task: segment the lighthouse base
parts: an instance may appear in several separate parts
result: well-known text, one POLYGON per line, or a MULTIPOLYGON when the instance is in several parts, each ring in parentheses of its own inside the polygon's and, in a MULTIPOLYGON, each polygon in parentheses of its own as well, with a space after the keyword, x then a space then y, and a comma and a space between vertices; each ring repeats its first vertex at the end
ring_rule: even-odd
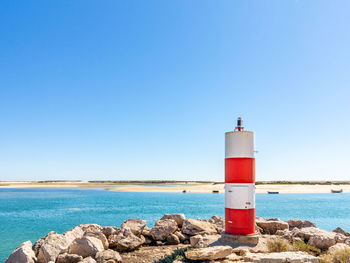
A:
POLYGON ((221 235, 221 242, 229 244, 240 244, 253 245, 257 245, 259 241, 259 236, 260 235, 256 234, 245 236, 241 236, 228 234, 224 232, 221 235))

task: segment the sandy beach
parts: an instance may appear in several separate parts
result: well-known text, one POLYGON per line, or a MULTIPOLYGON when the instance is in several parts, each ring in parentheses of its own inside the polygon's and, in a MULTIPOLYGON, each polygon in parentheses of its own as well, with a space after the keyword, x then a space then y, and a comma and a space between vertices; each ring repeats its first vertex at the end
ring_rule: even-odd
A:
MULTIPOLYGON (((153 184, 142 184, 142 182, 138 183, 128 184, 112 182, 99 182, 77 181, 38 182, 11 181, 2 181, 0 184, 0 188, 51 188, 86 187, 102 187, 108 190, 124 192, 138 192, 181 193, 185 190, 188 193, 211 193, 216 190, 220 193, 224 193, 224 184, 208 183, 188 182, 189 185, 176 184, 160 184, 156 186, 153 184)), ((323 184, 258 184, 256 187, 256 193, 266 193, 269 191, 276 191, 280 193, 330 193, 332 189, 334 190, 343 189, 343 192, 350 192, 350 184, 325 185, 323 184)))

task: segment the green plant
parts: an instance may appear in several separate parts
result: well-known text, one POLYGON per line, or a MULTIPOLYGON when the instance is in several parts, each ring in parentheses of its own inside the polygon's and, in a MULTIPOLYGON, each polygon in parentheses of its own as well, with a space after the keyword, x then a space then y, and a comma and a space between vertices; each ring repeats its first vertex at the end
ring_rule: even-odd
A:
POLYGON ((178 249, 173 252, 174 253, 170 255, 165 257, 158 261, 153 262, 156 263, 171 263, 176 260, 178 260, 184 262, 191 262, 187 260, 186 261, 185 252, 186 251, 192 248, 184 248, 182 249, 178 249))
POLYGON ((269 252, 279 252, 290 251, 291 249, 291 247, 288 241, 284 239, 278 238, 270 240, 267 243, 267 245, 269 252))
POLYGON ((321 250, 314 246, 309 245, 304 242, 305 241, 300 240, 298 241, 293 242, 292 246, 294 251, 303 251, 317 256, 321 254, 321 250))

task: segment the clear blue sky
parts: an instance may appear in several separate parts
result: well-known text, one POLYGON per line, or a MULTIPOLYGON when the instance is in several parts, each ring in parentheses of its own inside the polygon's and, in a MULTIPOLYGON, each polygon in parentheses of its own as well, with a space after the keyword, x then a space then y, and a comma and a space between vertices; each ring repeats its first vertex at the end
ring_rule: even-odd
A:
POLYGON ((50 1, 4 0, 0 5, 0 180, 49 180, 60 179, 115 180, 159 179, 180 180, 224 180, 224 132, 234 129, 235 118, 242 115, 246 127, 256 132, 257 163, 256 180, 350 180, 349 155, 350 77, 350 1, 295 0, 255 1, 162 1, 87 1, 50 1))

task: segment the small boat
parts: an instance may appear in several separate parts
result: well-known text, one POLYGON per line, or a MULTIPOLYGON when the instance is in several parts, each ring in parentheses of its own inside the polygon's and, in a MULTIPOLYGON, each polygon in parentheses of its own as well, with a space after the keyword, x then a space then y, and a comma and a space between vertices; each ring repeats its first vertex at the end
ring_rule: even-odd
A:
POLYGON ((277 191, 269 191, 266 193, 271 194, 279 194, 279 192, 277 191))
POLYGON ((182 193, 186 193, 188 191, 184 190, 183 189, 182 193))
POLYGON ((331 193, 342 193, 343 191, 343 189, 337 190, 335 190, 331 189, 331 193))
POLYGON ((212 190, 212 193, 219 193, 219 190, 212 190))

